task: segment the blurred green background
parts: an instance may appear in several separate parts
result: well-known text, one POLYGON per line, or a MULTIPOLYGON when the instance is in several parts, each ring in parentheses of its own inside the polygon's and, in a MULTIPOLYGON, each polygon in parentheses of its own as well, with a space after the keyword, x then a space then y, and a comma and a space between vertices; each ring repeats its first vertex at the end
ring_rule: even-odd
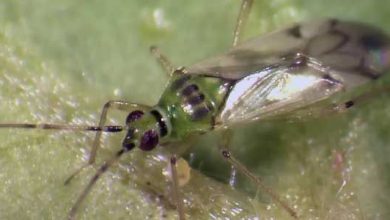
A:
MULTIPOLYGON (((149 105, 156 103, 168 78, 149 53, 149 45, 159 45, 176 65, 187 65, 229 49, 240 0, 208 1, 204 0, 190 1, 133 1, 115 0, 111 1, 41 0, 30 1, 16 0, 0 0, 0 122, 42 122, 80 124, 96 124, 103 104, 110 99, 122 99, 149 105)), ((297 123, 265 122, 237 129, 232 149, 236 156, 293 206, 303 219, 390 219, 390 158, 389 137, 390 98, 385 94, 343 115, 297 123)), ((68 186, 63 185, 64 180, 86 160, 93 133, 12 130, 3 128, 0 132, 0 219, 65 219, 70 208, 94 171, 92 167, 82 173, 68 186)), ((161 174, 166 165, 163 151, 147 154, 135 151, 125 157, 119 165, 114 167, 98 182, 80 209, 77 219, 176 219, 168 182, 161 174)), ((215 146, 216 133, 200 138, 187 157, 200 172, 194 170, 191 181, 182 190, 186 205, 186 213, 193 219, 288 219, 288 215, 261 191, 257 192, 246 179, 238 177, 235 190, 228 186, 229 168, 219 156, 215 146)), ((292 22, 322 17, 334 17, 365 22, 380 27, 390 33, 390 2, 375 0, 320 1, 316 0, 280 0, 264 1, 256 0, 244 37, 252 37, 274 30, 292 22)), ((104 145, 97 159, 99 164, 119 149, 122 135, 104 135, 104 145)), ((110 123, 122 123, 126 114, 113 113, 110 119, 110 123)))

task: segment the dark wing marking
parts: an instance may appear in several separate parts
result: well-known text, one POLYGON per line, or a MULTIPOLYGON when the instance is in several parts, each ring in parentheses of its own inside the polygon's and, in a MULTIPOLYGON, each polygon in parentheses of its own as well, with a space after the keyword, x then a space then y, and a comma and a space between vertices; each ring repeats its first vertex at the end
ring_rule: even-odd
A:
POLYGON ((390 67, 390 39, 381 31, 368 25, 355 22, 347 22, 330 19, 319 21, 313 21, 294 25, 290 27, 259 37, 253 39, 243 43, 221 55, 198 63, 187 68, 188 74, 199 74, 213 76, 228 79, 238 80, 271 65, 277 64, 298 54, 302 54, 308 57, 313 58, 319 62, 325 67, 329 67, 336 71, 340 71, 340 77, 348 80, 350 74, 362 76, 368 80, 377 78, 390 67))

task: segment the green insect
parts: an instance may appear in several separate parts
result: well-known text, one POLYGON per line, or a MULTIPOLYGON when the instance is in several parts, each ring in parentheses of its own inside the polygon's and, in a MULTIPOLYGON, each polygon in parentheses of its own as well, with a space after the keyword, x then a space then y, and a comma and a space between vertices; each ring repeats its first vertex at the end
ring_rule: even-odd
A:
MULTIPOLYGON (((68 182, 85 167, 94 164, 96 154, 99 148, 102 132, 126 132, 121 149, 100 167, 82 192, 69 213, 69 219, 74 219, 83 201, 102 174, 124 154, 137 148, 143 151, 151 151, 158 146, 175 145, 175 149, 170 158, 173 188, 179 219, 183 220, 186 216, 183 204, 179 193, 177 172, 175 164, 181 151, 180 144, 191 136, 203 134, 217 129, 227 131, 237 125, 275 117, 305 117, 313 115, 318 116, 332 112, 341 112, 351 107, 361 100, 369 91, 358 89, 379 78, 390 69, 390 38, 380 30, 363 24, 329 19, 302 23, 244 42, 239 42, 240 34, 252 4, 252 0, 243 0, 234 36, 233 48, 223 54, 188 67, 175 68, 157 48, 153 47, 152 52, 170 75, 169 83, 155 106, 146 106, 123 101, 109 101, 104 105, 98 126, 57 125, 51 124, 0 124, 1 128, 23 128, 91 130, 96 132, 88 163, 75 172, 67 181, 68 182), (124 126, 106 126, 107 113, 112 109, 129 112, 124 126)), ((220 146, 222 156, 239 172, 243 173, 257 186, 263 189, 293 217, 297 217, 296 212, 267 187, 231 154, 226 141, 220 146)))

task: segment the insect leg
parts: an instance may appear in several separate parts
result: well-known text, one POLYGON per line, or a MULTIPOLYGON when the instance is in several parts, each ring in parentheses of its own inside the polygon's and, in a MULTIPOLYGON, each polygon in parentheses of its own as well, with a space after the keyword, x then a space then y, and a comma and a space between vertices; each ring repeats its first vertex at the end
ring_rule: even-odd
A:
POLYGON ((175 70, 176 69, 172 63, 161 51, 158 47, 153 45, 153 46, 150 47, 150 51, 152 54, 154 56, 161 66, 165 71, 168 75, 169 76, 171 76, 175 70))
POLYGON ((366 103, 367 102, 373 97, 375 97, 380 96, 384 94, 388 94, 390 91, 390 87, 378 87, 380 88, 375 88, 367 92, 353 98, 348 101, 344 102, 333 107, 334 110, 338 112, 343 112, 350 109, 352 107, 359 106, 366 103))
POLYGON ((220 148, 223 158, 231 164, 236 169, 247 177, 256 184, 257 187, 259 187, 269 195, 273 200, 284 208, 290 215, 296 219, 298 219, 297 213, 285 202, 270 188, 263 183, 260 178, 256 176, 250 171, 234 157, 233 156, 230 151, 225 148, 225 146, 220 146, 220 148))
POLYGON ((95 174, 90 180, 88 184, 81 193, 69 212, 68 217, 69 220, 74 220, 77 212, 81 204, 91 190, 94 185, 101 176, 103 174, 107 171, 107 169, 119 160, 120 158, 126 151, 125 149, 122 149, 116 153, 114 157, 107 161, 101 166, 99 168, 96 172, 95 174))
MULTIPOLYGON (((122 111, 128 112, 132 110, 133 109, 149 109, 149 107, 143 105, 126 102, 127 101, 109 100, 103 107, 98 127, 104 127, 109 109, 116 109, 122 111)), ((100 142, 102 131, 97 131, 92 145, 91 151, 89 156, 88 163, 82 166, 78 169, 65 181, 65 185, 69 184, 72 179, 76 176, 84 169, 95 162, 96 154, 100 144, 100 142)))
MULTIPOLYGON (((220 139, 221 143, 220 145, 224 147, 227 151, 231 145, 231 143, 233 135, 233 131, 230 129, 225 129, 227 130, 222 131, 222 139, 220 139)), ((229 184, 231 187, 235 187, 236 184, 237 170, 235 167, 236 166, 231 165, 231 168, 229 180, 229 184)))
POLYGON ((242 1, 239 13, 233 35, 233 39, 232 46, 234 47, 239 43, 241 36, 242 30, 246 23, 250 12, 251 7, 253 3, 253 0, 242 0, 242 1))
POLYGON ((176 207, 178 211, 179 219, 181 220, 185 220, 184 209, 183 202, 181 197, 179 193, 179 183, 176 165, 177 161, 177 157, 174 155, 173 154, 170 158, 170 165, 172 182, 173 194, 174 200, 176 203, 176 207))
POLYGON ((359 95, 338 103, 329 104, 325 106, 314 106, 310 108, 308 108, 305 112, 304 110, 300 113, 297 114, 300 115, 309 115, 307 114, 308 112, 311 117, 309 118, 317 118, 331 116, 337 114, 345 113, 351 109, 365 104, 371 100, 371 98, 383 95, 384 94, 388 94, 390 90, 390 86, 385 88, 381 87, 382 88, 375 88, 369 91, 359 95))

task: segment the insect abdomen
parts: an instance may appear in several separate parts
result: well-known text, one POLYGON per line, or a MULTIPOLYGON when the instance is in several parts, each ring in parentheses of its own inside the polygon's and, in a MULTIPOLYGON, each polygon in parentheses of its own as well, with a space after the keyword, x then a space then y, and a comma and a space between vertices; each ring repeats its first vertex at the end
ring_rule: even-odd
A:
POLYGON ((221 79, 213 77, 209 77, 198 75, 183 75, 173 76, 169 85, 159 101, 159 106, 166 109, 171 118, 172 127, 175 128, 171 135, 181 136, 193 131, 205 132, 213 128, 214 123, 214 119, 229 88, 228 83, 221 79))

